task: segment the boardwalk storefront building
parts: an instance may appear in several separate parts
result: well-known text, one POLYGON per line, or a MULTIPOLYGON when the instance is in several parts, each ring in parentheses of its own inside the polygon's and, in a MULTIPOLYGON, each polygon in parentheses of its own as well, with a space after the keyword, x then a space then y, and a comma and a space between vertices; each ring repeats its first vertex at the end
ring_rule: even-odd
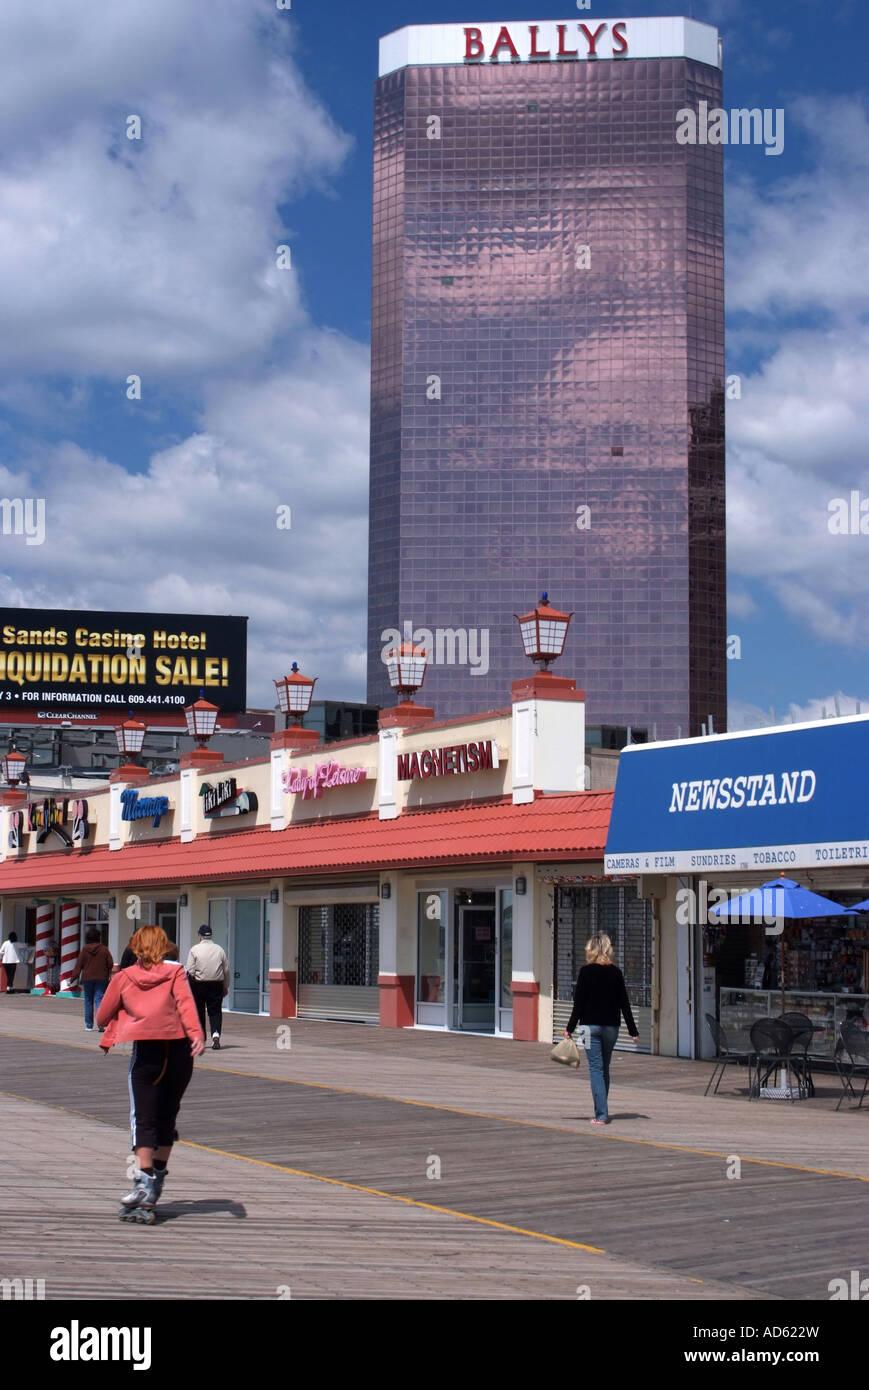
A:
POLYGON ((378 734, 323 747, 308 730, 290 728, 273 736, 268 757, 228 765, 207 749, 183 755, 178 773, 153 777, 132 766, 119 768, 106 786, 75 802, 50 796, 28 804, 22 792, 4 793, 0 887, 3 936, 13 929, 36 949, 30 988, 54 993, 67 985, 86 927, 96 926, 117 961, 138 922, 159 922, 179 946, 182 962, 203 922, 229 954, 233 979, 227 1005, 237 1011, 485 1033, 548 1041, 562 1023, 585 938, 593 929, 609 929, 627 966, 633 1001, 651 1046, 651 910, 636 894, 636 874, 604 881, 603 855, 612 799, 610 790, 591 790, 582 691, 545 672, 513 683, 510 708, 445 723, 409 702, 383 712, 378 734))

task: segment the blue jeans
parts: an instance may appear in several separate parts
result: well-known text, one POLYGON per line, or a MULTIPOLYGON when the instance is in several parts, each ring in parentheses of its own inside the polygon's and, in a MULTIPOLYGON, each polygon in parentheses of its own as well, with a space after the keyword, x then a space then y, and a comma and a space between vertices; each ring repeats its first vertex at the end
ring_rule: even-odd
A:
POLYGON ((92 1029, 94 1024, 94 1015, 101 1003, 107 987, 108 980, 93 980, 82 982, 84 998, 84 1011, 86 1028, 92 1029))
POLYGON ((588 1025, 589 1038, 586 1053, 595 1114, 596 1119, 608 1119, 607 1101, 610 1078, 610 1061, 618 1036, 619 1030, 618 1026, 608 1025, 588 1025))

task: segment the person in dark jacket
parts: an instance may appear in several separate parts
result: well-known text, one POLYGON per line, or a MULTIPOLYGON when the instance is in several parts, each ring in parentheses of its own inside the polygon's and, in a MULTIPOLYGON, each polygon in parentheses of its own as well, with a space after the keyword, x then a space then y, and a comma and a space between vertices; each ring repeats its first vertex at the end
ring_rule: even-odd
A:
POLYGON ((135 938, 131 937, 130 941, 124 949, 119 963, 115 971, 126 969, 137 963, 137 957, 135 953, 132 949, 131 942, 135 938))
POLYGON ((610 1061, 619 1033, 620 1015, 624 1016, 628 1032, 634 1041, 638 1041, 638 1032, 632 1013, 622 972, 614 965, 611 939, 606 934, 598 934, 591 937, 586 946, 586 965, 580 969, 575 988, 573 1009, 564 1036, 569 1039, 578 1022, 587 1032, 586 1051, 595 1114, 591 1124, 604 1125, 609 1122, 608 1095, 610 1080, 610 1061))
POLYGON ((84 997, 85 1029, 93 1031, 94 1012, 100 1005, 114 967, 114 961, 107 947, 101 944, 99 930, 95 927, 89 927, 85 934, 85 945, 79 955, 75 969, 75 978, 70 983, 70 987, 74 987, 81 981, 84 997))

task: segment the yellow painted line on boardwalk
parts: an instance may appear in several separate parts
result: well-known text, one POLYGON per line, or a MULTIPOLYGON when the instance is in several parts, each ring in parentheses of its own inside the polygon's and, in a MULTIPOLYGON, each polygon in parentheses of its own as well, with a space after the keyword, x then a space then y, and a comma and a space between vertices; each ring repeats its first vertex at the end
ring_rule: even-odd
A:
POLYGON ((601 1248, 511 1225, 390 1192, 329 1177, 218 1148, 180 1140, 182 1146, 265 1167, 269 1169, 381 1198, 484 1225, 500 1230, 541 1240, 558 1245, 591 1253, 606 1254, 601 1248))
MULTIPOLYGON (((396 1096, 383 1092, 373 1092, 290 1077, 283 1077, 220 1066, 208 1063, 201 1066, 199 1070, 204 1070, 285 1084, 325 1090, 339 1094, 353 1095, 436 1111, 578 1136, 589 1131, 533 1120, 528 1120, 396 1096)), ((727 1159, 734 1155, 723 1152, 647 1139, 613 1134, 602 1134, 598 1130, 594 1140, 630 1144, 683 1153, 727 1159)), ((738 1155, 742 1162, 823 1176, 842 1178, 868 1183, 869 1176, 766 1159, 738 1155)), ((68 1043, 26 1035, 0 1033, 0 1035, 65 1047, 74 1047, 93 1052, 94 1046, 82 1043, 68 1043)))
MULTIPOLYGON (((589 1253, 606 1254, 601 1248, 500 1222, 382 1190, 333 1178, 210 1146, 201 1145, 192 1141, 179 1140, 181 1146, 252 1164, 290 1175, 339 1187, 479 1224, 589 1253)), ((88 1112, 0 1089, 0 1095, 72 1114, 101 1123, 109 1123, 88 1112)), ((699 1279, 683 1276, 692 1282, 703 1283, 699 1279)))
MULTIPOLYGON (((478 1111, 350 1088, 292 1078, 285 1078, 222 1067, 207 1065, 201 1069, 252 1078, 277 1081, 287 1084, 303 1086, 370 1098, 391 1101, 395 1103, 476 1118, 487 1119, 509 1124, 542 1129, 576 1136, 585 1132, 571 1127, 478 1111)), ((694 1147, 613 1134, 601 1135, 598 1130, 595 1140, 604 1140, 727 1159, 733 1155, 694 1147)), ((739 1155, 744 1162, 825 1176, 832 1176, 865 1182, 869 1182, 869 1177, 855 1174, 739 1155)))

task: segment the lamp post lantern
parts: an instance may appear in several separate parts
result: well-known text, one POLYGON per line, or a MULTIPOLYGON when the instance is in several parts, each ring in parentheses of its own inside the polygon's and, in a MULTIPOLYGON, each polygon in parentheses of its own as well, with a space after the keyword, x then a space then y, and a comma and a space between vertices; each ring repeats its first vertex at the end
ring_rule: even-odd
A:
POLYGON ((290 674, 279 681, 274 681, 280 709, 288 719, 288 726, 301 726, 305 715, 309 711, 317 678, 306 678, 300 671, 297 663, 293 661, 290 674))
POLYGON ((413 697, 423 684, 429 655, 424 648, 409 641, 404 641, 385 652, 383 657, 391 686, 399 697, 399 702, 394 706, 381 712, 379 719, 379 728, 404 727, 433 719, 434 709, 415 704, 413 697))
POLYGON ((387 653, 385 658, 390 685, 407 702, 412 704, 414 694, 423 686, 428 658, 424 648, 415 646, 410 642, 405 641, 387 653))
POLYGON ((202 768, 222 764, 224 755, 219 751, 205 747, 215 731, 219 708, 204 699, 204 693, 200 690, 200 698, 189 706, 184 711, 188 735, 194 739, 197 747, 193 751, 183 754, 179 762, 179 768, 202 768))
POLYGON ((13 747, 2 760, 3 776, 9 788, 2 793, 2 805, 13 807, 25 805, 28 797, 18 789, 23 776, 26 765, 26 758, 13 747))
POLYGON ((142 781, 148 778, 149 770, 136 760, 141 753, 147 730, 145 724, 130 717, 115 729, 118 750, 124 760, 111 775, 110 780, 128 782, 142 781))
POLYGON ((549 605, 548 594, 544 591, 537 606, 525 615, 514 615, 519 625, 525 655, 537 666, 539 675, 549 675, 549 665, 562 655, 569 625, 574 613, 566 614, 549 605))
POLYGON ((289 749, 312 746, 320 743, 320 735, 316 730, 303 728, 303 721, 311 706, 314 687, 318 678, 308 678, 301 673, 298 663, 293 661, 289 675, 274 681, 279 706, 286 719, 286 727, 272 736, 271 747, 289 749))

